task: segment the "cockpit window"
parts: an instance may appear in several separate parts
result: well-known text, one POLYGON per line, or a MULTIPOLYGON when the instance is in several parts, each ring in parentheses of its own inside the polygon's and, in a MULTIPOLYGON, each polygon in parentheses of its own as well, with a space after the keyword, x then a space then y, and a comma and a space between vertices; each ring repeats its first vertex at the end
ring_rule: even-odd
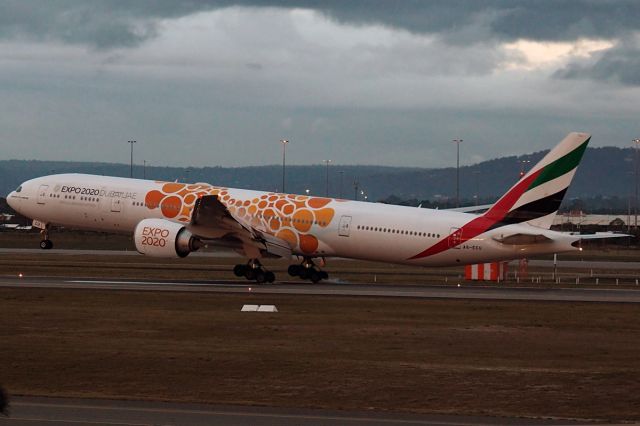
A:
POLYGON ((21 192, 22 188, 22 186, 19 186, 16 190, 15 192, 17 193, 21 192))

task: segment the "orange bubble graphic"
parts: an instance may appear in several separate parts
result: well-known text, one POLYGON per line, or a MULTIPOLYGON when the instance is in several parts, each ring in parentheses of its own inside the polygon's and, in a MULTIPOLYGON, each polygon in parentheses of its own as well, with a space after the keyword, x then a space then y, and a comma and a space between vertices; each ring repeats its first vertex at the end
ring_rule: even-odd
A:
POLYGON ((286 202, 288 201, 282 200, 278 200, 275 204, 275 206, 277 209, 282 211, 282 208, 289 203, 286 202))
POLYGON ((257 209, 258 208, 254 205, 252 205, 248 207, 248 212, 250 215, 254 215, 256 213, 257 209))
POLYGON ((246 212, 246 209, 243 207, 241 207, 240 209, 239 207, 238 214, 241 216, 245 216, 246 212))
POLYGON ((316 209, 321 208, 327 205, 331 200, 332 199, 324 198, 313 198, 309 200, 308 201, 308 205, 312 208, 316 209))
POLYGON ((273 202, 277 200, 278 198, 277 196, 273 195, 271 196, 267 199, 271 202, 273 202))
POLYGON ((269 225, 272 230, 278 230, 280 227, 280 221, 276 220, 277 219, 272 219, 269 225))
POLYGON ((297 244, 297 238, 296 234, 292 231, 288 229, 281 229, 276 235, 276 237, 286 241, 294 248, 297 244))
POLYGON ((245 200, 243 204, 245 207, 250 205, 252 203, 248 200, 245 200))
POLYGON ((169 193, 174 193, 180 190, 185 186, 184 184, 172 183, 167 183, 162 188, 164 192, 169 193))
POLYGON ((275 212, 271 209, 269 208, 264 210, 263 215, 265 218, 269 218, 275 216, 275 212))
POLYGON ((191 217, 191 208, 187 207, 188 206, 183 206, 181 213, 182 216, 185 216, 189 218, 191 217))
POLYGON ((193 194, 189 194, 184 197, 184 201, 185 203, 190 205, 194 203, 196 199, 196 196, 193 194))
POLYGON ((283 211, 284 214, 288 215, 292 214, 294 210, 294 206, 290 204, 284 206, 283 211))
POLYGON ((318 241, 315 236, 306 234, 302 234, 300 237, 300 248, 303 252, 308 253, 313 253, 317 250, 318 246, 318 241))
POLYGON ((258 205, 259 208, 262 209, 266 207, 268 203, 265 201, 260 201, 260 203, 258 205))
POLYGON ((312 212, 306 209, 302 209, 296 212, 295 212, 293 216, 294 220, 294 226, 298 231, 303 232, 307 232, 311 228, 312 222, 314 218, 312 212))
POLYGON ((176 217, 180 211, 182 204, 182 202, 180 198, 176 196, 169 196, 162 201, 161 206, 162 213, 165 217, 172 218, 176 217))
POLYGON ((330 223, 333 218, 334 214, 334 210, 331 208, 323 208, 325 209, 321 209, 314 212, 315 214, 316 221, 321 223, 321 226, 326 226, 330 223))
POLYGON ((151 209, 156 208, 164 197, 165 195, 159 191, 155 190, 152 190, 146 194, 145 201, 146 206, 151 209))

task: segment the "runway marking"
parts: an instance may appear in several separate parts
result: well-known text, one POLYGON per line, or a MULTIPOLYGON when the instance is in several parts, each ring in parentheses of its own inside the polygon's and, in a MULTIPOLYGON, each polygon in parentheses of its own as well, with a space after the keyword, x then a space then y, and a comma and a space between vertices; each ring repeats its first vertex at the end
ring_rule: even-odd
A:
MULTIPOLYGON (((402 424, 431 425, 435 424, 450 425, 475 426, 487 426, 495 423, 464 423, 459 421, 435 420, 419 420, 397 419, 399 420, 372 417, 340 416, 335 416, 284 414, 259 413, 232 411, 200 410, 157 408, 114 406, 113 407, 96 405, 63 404, 43 403, 15 402, 11 405, 18 406, 33 406, 57 408, 87 409, 93 409, 109 411, 121 411, 177 414, 215 415, 241 417, 241 416, 252 417, 295 419, 322 420, 358 422, 374 422, 394 424, 402 424)), ((129 425, 129 423, 107 423, 114 424, 129 425)), ((106 422, 86 422, 99 424, 106 422)), ((80 421, 74 421, 74 423, 83 423, 80 421)))

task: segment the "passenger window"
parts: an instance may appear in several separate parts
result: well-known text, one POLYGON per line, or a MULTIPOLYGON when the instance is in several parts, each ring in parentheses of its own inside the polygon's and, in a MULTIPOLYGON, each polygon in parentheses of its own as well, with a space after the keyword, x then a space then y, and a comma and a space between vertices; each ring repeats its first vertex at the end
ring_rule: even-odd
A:
POLYGON ((19 186, 16 190, 15 192, 18 193, 22 191, 22 186, 19 186))

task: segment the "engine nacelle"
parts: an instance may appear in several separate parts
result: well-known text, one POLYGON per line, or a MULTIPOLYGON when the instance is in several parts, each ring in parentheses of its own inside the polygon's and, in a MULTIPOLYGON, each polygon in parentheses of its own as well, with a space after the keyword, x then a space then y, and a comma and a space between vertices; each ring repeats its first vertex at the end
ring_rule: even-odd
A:
POLYGON ((182 258, 187 256, 190 252, 198 250, 202 246, 202 242, 190 232, 181 224, 162 219, 143 219, 136 227, 134 231, 134 238, 137 251, 142 254, 154 257, 178 257, 182 258))

